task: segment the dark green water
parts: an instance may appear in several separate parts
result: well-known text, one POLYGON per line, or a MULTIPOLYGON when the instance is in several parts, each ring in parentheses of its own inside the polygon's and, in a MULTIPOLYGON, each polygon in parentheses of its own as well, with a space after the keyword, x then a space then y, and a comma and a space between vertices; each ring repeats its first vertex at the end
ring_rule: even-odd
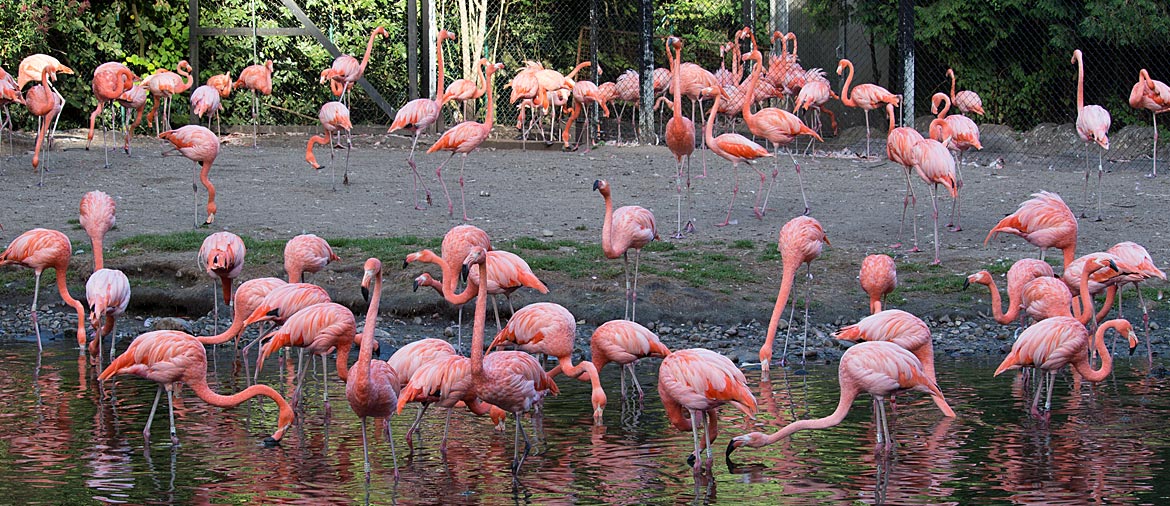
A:
MULTIPOLYGON (((427 504, 528 502, 544 504, 583 503, 654 504, 696 503, 753 504, 843 504, 885 502, 892 504, 1083 504, 1089 502, 1166 505, 1170 500, 1169 379, 1146 377, 1144 362, 1121 362, 1113 379, 1073 391, 1067 374, 1058 380, 1052 420, 1046 425, 1031 420, 1023 409, 1024 389, 1014 373, 992 379, 992 361, 940 362, 939 382, 959 418, 946 420, 925 397, 905 394, 891 420, 899 446, 891 459, 876 458, 868 398, 859 400, 841 426, 801 434, 765 449, 740 449, 730 471, 721 456, 729 437, 759 429, 770 432, 794 419, 829 415, 838 396, 835 365, 815 367, 800 376, 774 371, 771 383, 760 383, 758 370, 747 373, 762 408, 757 421, 747 420, 730 406, 724 406, 713 476, 695 479, 684 459, 692 447, 691 435, 671 428, 666 420, 654 386, 655 360, 639 365, 646 396, 642 406, 620 400, 615 367, 603 374, 610 398, 603 427, 592 426, 587 384, 559 379, 563 394, 546 401, 543 436, 514 485, 508 466, 512 452, 512 421, 506 434, 494 430, 488 421, 455 411, 447 459, 436 450, 442 433, 442 412, 428 413, 421 446, 408 458, 402 438, 414 408, 393 420, 402 476, 396 485, 391 475, 390 446, 371 429, 374 477, 365 484, 359 424, 344 399, 344 385, 333 376, 328 381, 333 417, 325 424, 319 374, 306 379, 305 412, 279 448, 263 448, 259 442, 275 427, 276 409, 269 400, 251 401, 231 410, 209 407, 186 389, 175 409, 181 447, 170 447, 164 399, 152 429, 152 445, 145 447, 142 432, 156 388, 153 383, 126 375, 99 392, 93 368, 78 360, 76 350, 57 343, 46 347, 38 369, 35 343, 8 342, 0 361, 0 477, 1 503, 77 504, 82 503, 379 503, 427 504)), ((224 394, 246 387, 242 373, 232 373, 232 354, 225 351, 214 357, 212 387, 224 394)), ((262 381, 285 391, 278 359, 261 374, 262 381)))

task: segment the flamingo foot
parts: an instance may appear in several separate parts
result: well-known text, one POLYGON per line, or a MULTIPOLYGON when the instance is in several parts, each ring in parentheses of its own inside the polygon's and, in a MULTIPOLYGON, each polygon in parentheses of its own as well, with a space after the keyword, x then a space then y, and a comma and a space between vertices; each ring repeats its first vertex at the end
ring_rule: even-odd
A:
POLYGON ((908 251, 908 252, 913 253, 921 252, 922 250, 916 246, 915 246, 909 250, 908 251))
POLYGON ((753 207, 753 213, 755 217, 759 220, 763 220, 764 214, 758 207, 753 207))
POLYGON ((684 227, 684 232, 688 234, 694 233, 695 229, 694 220, 689 220, 685 226, 684 227))
POLYGON ((900 242, 898 243, 896 243, 889 246, 889 248, 896 250, 901 248, 904 245, 900 242))

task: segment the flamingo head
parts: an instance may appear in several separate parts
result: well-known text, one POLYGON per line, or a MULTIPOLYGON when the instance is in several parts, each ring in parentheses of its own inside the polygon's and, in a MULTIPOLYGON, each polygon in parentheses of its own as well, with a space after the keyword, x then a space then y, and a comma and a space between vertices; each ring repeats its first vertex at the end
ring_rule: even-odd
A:
POLYGON ((967 288, 973 283, 985 285, 990 285, 993 280, 991 275, 988 271, 984 270, 968 276, 964 282, 963 289, 967 288))
POLYGON ((842 75, 846 67, 851 66, 851 62, 846 59, 841 59, 838 66, 836 70, 837 75, 842 75))
POLYGON ((473 246, 464 261, 461 273, 461 278, 466 280, 472 265, 486 265, 486 250, 480 246, 473 246))
POLYGON ((428 273, 424 272, 417 277, 413 280, 413 285, 412 289, 415 293, 420 286, 428 286, 433 283, 433 277, 428 273))
POLYGON ((1072 54, 1072 58, 1070 62, 1071 63, 1077 63, 1082 60, 1083 55, 1082 54, 1081 50, 1077 49, 1075 49, 1072 54))
POLYGON ((387 30, 382 26, 379 26, 375 28, 375 29, 372 33, 375 35, 382 35, 384 39, 385 38, 389 38, 389 34, 387 30))
POLYGON ((749 61, 753 60, 757 62, 757 64, 762 64, 762 54, 758 49, 754 49, 749 52, 744 54, 741 58, 742 61, 749 61))
POLYGON ((438 38, 439 44, 444 40, 456 41, 456 37, 455 34, 447 30, 444 29, 439 31, 438 38))
POLYGON ((671 47, 677 51, 683 47, 683 42, 679 37, 671 36, 667 38, 667 45, 671 47))
POLYGON ((731 454, 735 449, 746 446, 754 448, 758 448, 766 445, 765 434, 758 432, 751 433, 735 437, 730 440, 727 446, 725 454, 725 458, 730 461, 731 454))
POLYGON ((610 195, 610 186, 608 182, 604 180, 595 180, 593 186, 593 190, 599 192, 602 196, 607 197, 610 195))
POLYGON ((781 39, 786 35, 781 32, 777 30, 773 32, 770 39, 771 43, 775 43, 777 39, 781 39))
POLYGON ((947 77, 954 78, 955 76, 953 69, 949 68, 948 69, 946 72, 947 77))
POLYGON ((935 93, 931 98, 931 114, 938 114, 939 105, 945 100, 949 99, 946 94, 939 92, 941 93, 935 93))
POLYGON ((369 300, 369 291, 372 282, 382 275, 382 263, 376 258, 370 258, 365 261, 364 268, 363 278, 361 282, 361 291, 364 299, 368 302, 369 300))

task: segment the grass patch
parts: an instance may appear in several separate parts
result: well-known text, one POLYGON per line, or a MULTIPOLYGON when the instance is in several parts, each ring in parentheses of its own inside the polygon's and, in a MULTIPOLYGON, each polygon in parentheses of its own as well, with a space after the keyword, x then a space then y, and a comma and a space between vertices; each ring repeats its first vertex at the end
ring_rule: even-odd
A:
POLYGON ((754 249, 755 245, 751 240, 743 239, 737 240, 731 245, 731 248, 736 249, 754 249))
MULTIPOLYGON (((400 236, 402 237, 378 238, 330 238, 326 240, 333 247, 340 257, 348 259, 359 259, 363 257, 375 257, 389 262, 395 259, 401 259, 411 253, 424 249, 438 249, 441 244, 441 239, 435 238, 422 238, 415 236, 400 236)), ((281 255, 283 255, 283 242, 281 242, 281 255)))

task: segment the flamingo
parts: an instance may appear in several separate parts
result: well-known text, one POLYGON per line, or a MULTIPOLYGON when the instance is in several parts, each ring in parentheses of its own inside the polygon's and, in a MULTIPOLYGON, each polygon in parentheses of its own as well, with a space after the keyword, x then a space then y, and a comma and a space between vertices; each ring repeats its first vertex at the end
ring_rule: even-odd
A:
MULTIPOLYGON (((610 116, 609 110, 606 103, 604 94, 594 82, 586 80, 581 80, 573 83, 571 94, 573 98, 573 106, 571 114, 566 122, 566 126, 562 134, 562 139, 565 149, 568 149, 568 141, 571 128, 579 115, 585 114, 587 145, 585 152, 589 152, 592 146, 593 129, 590 125, 590 119, 587 111, 583 112, 583 108, 591 104, 599 104, 605 118, 610 116)), ((602 72, 599 67, 598 76, 602 72)), ((579 145, 579 137, 575 147, 579 145)), ((594 121, 599 121, 594 117, 594 121)))
POLYGON ((956 77, 955 73, 952 69, 948 68, 946 74, 951 80, 951 86, 949 98, 952 103, 963 113, 973 112, 981 116, 985 114, 982 105, 982 101, 978 94, 969 90, 963 90, 956 93, 955 89, 956 77))
MULTIPOLYGON (((1035 321, 1039 321, 1058 316, 1073 316, 1070 308, 1072 301, 1072 295, 1066 284, 1058 278, 1052 277, 1039 277, 1025 284, 1020 295, 1022 310, 1035 321)), ((1077 319, 1083 324, 1087 324, 1091 313, 1084 313, 1077 319)))
POLYGON ((840 59, 836 74, 842 75, 847 67, 849 72, 840 94, 842 104, 848 107, 859 107, 865 112, 867 140, 865 158, 869 157, 869 146, 870 140, 868 112, 888 104, 895 106, 900 105, 900 98, 883 87, 869 83, 857 85, 850 94, 849 87, 854 76, 854 67, 851 61, 847 59, 840 59))
POLYGON ((553 69, 546 69, 538 63, 534 71, 534 76, 539 85, 537 101, 533 102, 542 107, 551 109, 549 138, 551 138, 555 129, 556 119, 556 107, 562 107, 566 104, 577 75, 582 69, 592 64, 588 61, 580 63, 571 70, 569 74, 564 75, 553 69))
MULTIPOLYGON (((762 371, 766 375, 770 368, 775 336, 781 316, 786 306, 797 271, 802 264, 808 264, 809 291, 812 283, 811 262, 820 255, 825 245, 831 245, 821 225, 816 219, 806 216, 799 216, 787 222, 780 230, 777 248, 782 257, 782 280, 777 299, 771 316, 765 341, 759 352, 762 371)), ((806 293, 805 332, 805 342, 807 341, 808 303, 809 294, 806 293)), ((788 339, 787 335, 782 357, 786 356, 788 339)), ((802 348, 802 365, 804 361, 804 352, 802 348)))
POLYGON ((135 85, 129 90, 125 92, 116 99, 122 107, 123 117, 123 127, 126 132, 123 149, 129 156, 130 152, 130 140, 134 130, 141 122, 146 101, 148 94, 146 88, 140 85, 135 85), (129 120, 128 110, 137 110, 136 116, 132 123, 129 120))
MULTIPOLYGON (((444 105, 448 102, 457 102, 462 105, 465 105, 467 101, 475 101, 482 97, 486 91, 486 79, 484 75, 482 65, 477 64, 475 69, 478 73, 478 86, 475 79, 457 79, 447 86, 442 100, 444 105)), ((457 106, 455 110, 459 110, 457 106)))
POLYGON ((116 219, 115 215, 116 207, 114 199, 104 192, 95 190, 86 193, 80 201, 79 213, 79 222, 90 238, 94 257, 94 271, 103 269, 104 235, 115 225, 116 219))
POLYGON ((147 117, 148 122, 155 122, 157 135, 160 129, 160 121, 167 129, 171 129, 170 114, 171 96, 184 92, 192 86, 194 79, 189 73, 192 69, 190 65, 185 59, 177 64, 175 73, 164 69, 157 69, 155 73, 143 81, 143 85, 147 87, 153 99, 152 108, 147 117), (164 106, 161 115, 156 115, 161 102, 164 106))
MULTIPOLYGON (((890 247, 896 249, 901 247, 904 234, 904 224, 907 208, 912 205, 916 210, 916 197, 913 190, 910 177, 913 167, 914 148, 918 142, 924 139, 922 135, 914 129, 909 127, 895 127, 894 108, 893 104, 886 104, 885 106, 889 120, 889 131, 887 141, 887 156, 889 160, 900 164, 905 168, 906 182, 906 192, 899 230, 899 242, 890 247)), ((919 252, 916 216, 916 212, 912 214, 913 244, 910 252, 919 252)))
POLYGON ((443 97, 442 86, 444 82, 443 69, 443 56, 442 45, 445 40, 455 40, 455 35, 447 30, 439 30, 435 46, 439 49, 436 51, 437 65, 437 86, 435 99, 421 98, 410 101, 397 111, 393 122, 386 133, 391 133, 400 129, 405 129, 409 132, 413 132, 411 151, 407 159, 407 164, 411 167, 413 174, 415 209, 419 210, 423 209, 418 202, 418 188, 420 183, 425 193, 427 205, 431 205, 431 195, 417 170, 417 166, 414 160, 414 155, 419 135, 437 121, 441 112, 443 97))
MULTIPOLYGON (((95 121, 102 111, 105 105, 133 87, 133 81, 137 80, 137 76, 126 66, 118 62, 109 62, 101 64, 95 69, 92 84, 92 89, 98 104, 90 117, 90 126, 87 137, 87 151, 93 138, 95 121)), ((105 167, 109 167, 108 151, 108 144, 105 150, 105 167)), ((103 134, 103 143, 106 138, 103 134)))
POLYGON ((838 374, 841 391, 838 406, 832 414, 823 418, 793 422, 775 433, 768 435, 756 432, 732 438, 727 447, 726 454, 729 461, 733 450, 746 446, 758 448, 775 443, 800 430, 821 429, 838 425, 845 419, 855 398, 864 391, 872 396, 878 448, 892 450, 894 443, 886 418, 884 402, 885 398, 902 391, 915 390, 929 394, 935 403, 946 417, 956 417, 936 383, 927 376, 921 362, 909 351, 891 342, 875 341, 858 343, 845 351, 840 360, 838 374))
MULTIPOLYGON (((775 154, 773 158, 773 182, 777 173, 776 162, 780 147, 789 145, 800 135, 808 135, 823 142, 822 138, 793 114, 778 108, 764 108, 753 114, 750 101, 745 101, 742 106, 742 115, 752 134, 762 137, 772 143, 775 154)), ((744 56, 744 60, 755 60, 755 65, 751 74, 748 94, 754 94, 763 67, 761 53, 753 48, 752 52, 744 56)), ((809 208, 799 165, 790 153, 800 186, 804 205, 804 214, 808 214, 809 208)), ((766 214, 767 197, 765 197, 763 206, 758 210, 758 217, 766 214)), ((760 185, 761 190, 765 180, 763 171, 757 170, 761 176, 760 185)), ((757 192, 757 205, 759 202, 759 192, 757 192)), ((769 184, 769 195, 771 189, 769 184)))
MULTIPOLYGON (((1127 241, 1114 245, 1106 251, 1126 263, 1135 266, 1138 275, 1127 275, 1126 280, 1134 285, 1142 309, 1146 340, 1148 365, 1152 366, 1152 354, 1149 341, 1149 312, 1140 288, 1140 282, 1150 278, 1158 278, 1165 281, 1167 276, 1163 271, 1155 266, 1151 257, 1147 250, 1142 246, 1133 242, 1127 241)), ((1108 292, 1115 292, 1127 283, 1122 283, 1107 288, 1108 292)), ((1119 316, 1120 314, 1120 298, 1119 300, 1119 316)))
POLYGON ((1009 269, 1007 275, 1008 308, 1006 314, 1002 306, 1002 300, 1000 294, 990 273, 984 270, 968 276, 964 283, 964 290, 972 283, 988 286, 991 291, 991 307, 994 320, 999 323, 1006 325, 1010 324, 1020 316, 1020 310, 1024 304, 1023 299, 1023 292, 1026 285, 1033 280, 1044 277, 1054 278, 1053 268, 1047 263, 1040 260, 1027 258, 1016 261, 1009 269))
POLYGON ((1058 194, 1043 191, 1031 194, 1032 198, 1021 203, 1016 212, 1002 219, 990 231, 984 242, 984 246, 1000 232, 1019 236, 1031 244, 1040 248, 1040 259, 1043 260, 1045 252, 1048 248, 1057 248, 1062 250, 1064 271, 1075 258, 1078 226, 1076 217, 1058 194))
POLYGON ((101 343, 105 335, 111 335, 110 357, 114 357, 116 337, 114 331, 116 318, 124 313, 129 303, 131 292, 129 281, 125 274, 119 270, 101 268, 95 271, 86 282, 86 300, 90 308, 90 323, 94 331, 95 339, 89 346, 89 353, 100 360, 103 354, 101 343))
MULTIPOLYGON (((751 163, 758 158, 774 156, 761 146, 737 133, 725 133, 717 137, 713 137, 713 129, 720 99, 727 97, 722 89, 716 90, 708 88, 706 93, 715 92, 715 103, 704 130, 704 138, 707 146, 717 155, 731 162, 733 166, 733 179, 734 183, 731 200, 728 207, 727 215, 724 222, 715 226, 725 226, 731 224, 730 217, 735 198, 738 192, 738 163, 743 162, 751 163)), ((757 217, 762 218, 762 214, 757 207, 753 209, 757 217)))
MULTIPOLYGON (((671 84, 672 100, 672 116, 666 124, 665 131, 666 143, 671 152, 676 158, 676 169, 677 217, 675 238, 682 238, 681 211, 683 167, 682 159, 687 157, 688 167, 695 147, 695 127, 692 120, 682 115, 681 108, 681 85, 679 80, 673 80, 671 84)), ((677 73, 681 58, 682 40, 672 36, 667 38, 666 51, 668 60, 672 73, 677 73), (674 47, 674 53, 670 50, 674 47)), ((688 229, 692 225, 688 221, 688 229)), ((619 83, 623 80, 619 76, 619 83)))
POLYGON ((462 260, 457 260, 461 256, 465 259, 473 248, 478 247, 491 251, 490 237, 483 230, 471 225, 464 224, 454 227, 445 234, 441 244, 441 250, 443 254, 441 258, 429 249, 407 255, 403 264, 404 268, 409 263, 416 261, 438 264, 442 270, 443 296, 448 302, 454 305, 461 305, 471 300, 476 294, 477 285, 469 281, 463 292, 457 292, 457 285, 462 266, 462 260))
POLYGON ((920 362, 927 379, 932 383, 938 383, 935 373, 932 337, 929 327, 920 319, 914 315, 905 311, 894 309, 889 309, 875 313, 862 319, 858 323, 844 327, 833 334, 833 338, 853 342, 878 341, 891 342, 911 352, 920 362))
POLYGON ((221 99, 227 98, 232 91, 233 83, 229 73, 211 76, 206 84, 195 89, 192 93, 190 100, 192 113, 201 118, 207 114, 208 128, 210 128, 212 116, 216 119, 218 133, 220 131, 219 118, 222 111, 221 99))
MULTIPOLYGON (((1123 319, 1110 320, 1099 326, 1093 338, 1092 344, 1101 357, 1101 366, 1094 371, 1090 365, 1088 351, 1090 337, 1088 329, 1074 318, 1058 316, 1040 321, 1024 330, 1016 340, 1011 350, 996 370, 993 376, 997 376, 1008 370, 1029 367, 1048 373, 1048 391, 1043 416, 1038 409, 1040 393, 1045 390, 1043 382, 1036 391, 1030 412, 1035 417, 1047 420, 1049 412, 1056 373, 1066 365, 1070 365, 1084 380, 1095 383, 1103 381, 1112 371, 1113 358, 1104 343, 1104 335, 1111 327, 1128 339, 1131 353, 1138 343, 1130 323, 1123 319)), ((1091 308, 1087 313, 1092 314, 1091 308)))
MULTIPOLYGON (((489 413, 494 425, 502 424, 508 414, 499 408, 483 402, 476 397, 472 387, 471 362, 469 358, 456 354, 453 349, 450 354, 438 353, 420 362, 407 382, 403 385, 399 394, 396 412, 400 414, 405 405, 411 402, 419 402, 421 406, 414 423, 407 433, 406 440, 412 454, 413 444, 412 434, 417 432, 422 417, 428 407, 432 405, 447 409, 447 413, 443 436, 439 449, 442 454, 446 456, 451 410, 461 403, 472 413, 479 416, 489 413)), ((424 341, 441 341, 435 339, 423 340, 424 341)), ((403 347, 396 355, 407 348, 403 347)), ((405 375, 399 373, 400 378, 405 375)))
POLYGON ((332 93, 348 103, 348 92, 358 80, 362 78, 367 67, 375 38, 378 34, 388 39, 389 34, 384 27, 378 26, 371 33, 369 37, 366 50, 360 63, 356 58, 347 54, 343 54, 336 57, 330 68, 322 71, 320 75, 321 83, 329 81, 332 93))
POLYGON ((48 66, 42 70, 42 78, 39 84, 33 86, 26 93, 24 98, 26 106, 31 114, 38 117, 39 128, 32 161, 33 168, 39 172, 38 186, 42 186, 44 171, 40 166, 40 154, 49 125, 52 120, 57 103, 57 96, 49 83, 53 74, 48 66))
POLYGON ((201 343, 214 345, 223 343, 234 338, 238 349, 239 335, 244 328, 244 322, 262 302, 264 298, 276 288, 288 283, 278 278, 266 277, 245 281, 238 287, 232 297, 233 317, 231 326, 222 333, 212 336, 196 336, 201 343))
MULTIPOLYGON (((234 233, 222 231, 210 235, 203 241, 198 254, 198 265, 206 271, 209 276, 220 278, 224 303, 232 304, 232 283, 242 272, 247 249, 241 238, 234 233)), ((213 287, 213 332, 218 330, 218 304, 216 292, 213 287)))
MULTIPOLYGON (((671 80, 678 79, 683 93, 691 100, 691 117, 703 118, 707 115, 703 110, 702 99, 711 96, 714 89, 723 94, 723 89, 719 84, 712 73, 693 63, 679 61, 678 70, 671 73, 671 80), (694 110, 697 102, 700 112, 697 117, 694 110)), ((709 144, 708 139, 704 138, 700 142, 700 151, 704 150, 709 144)), ((701 177, 707 177, 705 151, 702 157, 704 172, 701 177)), ((713 104, 712 109, 717 112, 719 107, 713 104)), ((728 98, 725 94, 723 98, 728 98)))
MULTIPOLYGON (((1093 319, 1079 311, 1080 307, 1073 306, 1073 315, 1082 318, 1092 326, 1106 317, 1113 303, 1113 296, 1117 292, 1106 290, 1111 287, 1133 281, 1140 281, 1146 279, 1138 267, 1117 256, 1107 252, 1099 252, 1085 255, 1073 261, 1062 274, 1061 279, 1067 286, 1071 294, 1078 297, 1083 302, 1090 302, 1093 297, 1106 291, 1106 299, 1100 312, 1093 319)), ((1092 315, 1091 305, 1082 306, 1092 315)))
MULTIPOLYGON (((1110 113, 1100 105, 1084 105, 1083 81, 1084 75, 1082 52, 1078 49, 1073 52, 1072 63, 1076 63, 1078 67, 1077 110, 1076 130, 1078 135, 1086 145, 1086 168, 1084 190, 1084 207, 1081 214, 1081 219, 1086 217, 1085 211, 1088 206, 1088 181, 1091 170, 1088 161, 1088 150, 1092 143, 1096 143, 1104 150, 1109 150, 1108 132, 1111 122, 1110 113)), ((1102 221, 1101 207, 1103 198, 1102 194, 1101 179, 1104 172, 1101 159, 1104 153, 1100 150, 1098 169, 1098 200, 1096 221, 1102 221)))
MULTIPOLYGON (((416 372, 427 364, 446 357, 457 356, 456 351, 452 345, 444 340, 432 338, 426 338, 411 342, 398 349, 385 362, 395 373, 396 383, 393 388, 401 393, 416 372)), ((419 409, 415 419, 405 436, 406 441, 412 454, 413 450, 412 436, 417 431, 429 402, 423 402, 419 409)), ((395 405, 399 404, 396 397, 395 405)), ((371 328, 368 322, 366 328, 371 328)))
POLYGON ((12 241, 0 255, 0 266, 14 264, 34 269, 35 280, 34 289, 34 296, 31 308, 32 321, 38 344, 38 352, 42 350, 37 313, 37 304, 41 272, 47 268, 53 268, 56 273, 56 282, 59 294, 64 302, 74 308, 77 313, 77 340, 80 354, 84 354, 86 339, 84 305, 70 295, 66 282, 66 273, 72 253, 71 243, 64 233, 54 230, 37 228, 25 232, 12 241))
MULTIPOLYGON (((531 446, 520 422, 520 415, 538 405, 549 392, 556 394, 558 390, 554 381, 542 368, 538 361, 529 354, 516 351, 497 351, 484 357, 484 331, 486 318, 487 285, 482 283, 478 288, 475 311, 471 355, 470 359, 472 384, 471 391, 484 402, 494 405, 506 412, 512 413, 516 424, 512 470, 514 475, 518 474, 531 446), (525 452, 519 453, 519 440, 523 435, 525 443, 525 452)), ((472 248, 463 264, 465 269, 478 265, 481 279, 487 279, 487 257, 485 249, 477 246, 472 248)))
POLYGON ((313 234, 303 234, 290 239, 286 244, 284 250, 284 269, 288 277, 288 283, 301 283, 305 273, 315 273, 321 271, 331 262, 340 260, 327 241, 313 234))
MULTIPOLYGON (((535 275, 527 263, 519 256, 503 250, 488 251, 489 262, 488 267, 489 277, 486 283, 488 287, 488 293, 492 296, 497 325, 497 330, 502 330, 497 306, 495 301, 496 295, 504 295, 508 303, 511 313, 515 313, 510 298, 510 294, 522 287, 529 287, 543 294, 548 292, 548 288, 535 275)), ((433 288, 442 296, 443 292, 442 282, 433 278, 429 273, 424 272, 413 280, 413 290, 417 291, 420 286, 429 286, 433 288)), ((468 277, 468 284, 478 285, 481 281, 478 277, 478 271, 470 271, 468 277)))
MULTIPOLYGON (((268 334, 269 341, 262 348, 256 366, 257 377, 266 357, 286 346, 301 348, 302 352, 298 365, 297 379, 292 402, 294 406, 298 405, 301 396, 303 379, 307 370, 303 362, 303 351, 306 350, 322 359, 323 370, 322 379, 328 383, 327 364, 327 354, 336 348, 336 364, 338 377, 343 381, 348 381, 348 352, 355 342, 356 328, 356 321, 352 312, 344 306, 333 302, 324 302, 305 307, 288 318, 279 329, 268 334)), ((328 387, 322 387, 326 417, 330 417, 331 409, 328 397, 328 387)))
POLYGON ((610 259, 623 258, 626 283, 626 319, 632 320, 636 319, 637 277, 641 250, 652 241, 659 238, 656 229, 655 219, 652 212, 640 206, 623 206, 614 211, 608 182, 603 180, 595 180, 593 190, 599 192, 605 201, 605 213, 602 230, 602 249, 605 256, 610 259), (635 261, 634 280, 631 288, 628 265, 628 251, 631 249, 635 250, 635 261))
MULTIPOLYGON (((346 162, 343 180, 344 185, 349 185, 348 176, 349 153, 352 148, 352 141, 350 135, 352 128, 349 111, 345 104, 337 101, 333 101, 323 104, 319 111, 319 119, 325 132, 324 136, 318 134, 311 137, 308 142, 305 153, 305 159, 315 170, 321 168, 314 155, 312 149, 315 144, 327 144, 330 148, 330 158, 332 162, 334 155, 334 146, 332 140, 333 134, 337 133, 340 141, 340 132, 345 131, 347 140, 346 153, 346 162)), ((333 183, 333 189, 336 190, 335 182, 335 167, 331 167, 331 172, 333 183)))
POLYGON ((265 445, 276 445, 294 421, 294 413, 290 406, 275 390, 265 385, 253 385, 239 393, 229 396, 220 395, 211 390, 207 383, 207 360, 204 345, 190 335, 179 331, 161 330, 146 333, 139 336, 130 344, 126 351, 115 359, 98 377, 99 381, 105 381, 122 374, 132 374, 158 383, 159 387, 143 433, 144 438, 149 442, 151 423, 162 392, 166 389, 170 416, 170 432, 172 444, 177 446, 179 442, 175 429, 172 396, 177 382, 189 387, 199 398, 212 405, 227 408, 234 407, 255 396, 262 395, 270 398, 278 405, 279 412, 276 432, 264 440, 265 445))
POLYGON ((293 315, 307 307, 317 304, 331 301, 327 292, 322 288, 316 285, 305 283, 288 283, 273 288, 260 302, 243 322, 244 326, 263 321, 272 321, 278 324, 282 324, 293 315))
POLYGON ((441 150, 452 152, 449 158, 440 164, 436 172, 448 199, 449 215, 453 215, 453 204, 442 180, 441 169, 457 153, 462 155, 459 183, 461 194, 461 203, 464 221, 471 221, 466 212, 463 174, 467 154, 477 149, 490 134, 494 121, 494 102, 492 84, 494 73, 503 69, 503 64, 498 63, 489 65, 486 59, 481 59, 479 64, 486 65, 487 95, 487 108, 485 114, 485 122, 465 121, 447 130, 434 145, 427 150, 428 154, 441 150))
POLYGON ((831 109, 825 107, 831 98, 840 98, 832 91, 830 83, 825 77, 824 69, 814 68, 805 73, 805 83, 797 95, 794 105, 793 112, 803 109, 805 111, 812 109, 816 114, 813 119, 814 130, 820 133, 821 123, 818 115, 823 112, 829 116, 834 136, 838 131, 838 124, 835 115, 831 109))
MULTIPOLYGON (((73 75, 74 71, 69 67, 62 64, 56 58, 43 54, 38 53, 25 57, 19 64, 16 84, 17 90, 22 90, 29 81, 44 81, 43 76, 45 70, 49 72, 55 82, 57 73, 73 75)), ((51 83, 45 84, 61 103, 64 99, 51 83)))
POLYGON ((513 315, 509 322, 495 337, 488 347, 488 352, 506 342, 514 343, 521 351, 557 357, 558 366, 548 374, 551 379, 560 373, 584 381, 590 381, 592 386, 591 399, 595 424, 601 424, 607 397, 601 385, 598 370, 592 362, 584 361, 573 364, 572 355, 576 338, 576 318, 563 306, 553 303, 534 303, 522 308, 513 315))
MULTIPOLYGON (((195 163, 200 170, 196 175, 208 192, 208 199, 206 207, 207 217, 202 225, 207 226, 214 222, 217 207, 215 201, 215 188, 208 177, 209 172, 219 152, 219 138, 208 129, 199 125, 189 125, 161 133, 158 137, 170 141, 176 150, 195 163)), ((195 227, 199 228, 198 213, 198 188, 195 181, 196 177, 193 177, 193 190, 195 209, 195 227)))
POLYGON ((263 65, 255 64, 247 66, 240 74, 233 87, 237 89, 247 89, 252 91, 252 116, 254 129, 253 142, 253 147, 257 148, 259 107, 257 92, 267 96, 271 95, 272 89, 273 62, 267 59, 263 65))
POLYGON ((0 68, 0 108, 3 108, 4 116, 3 121, 0 121, 0 134, 5 127, 9 130, 10 138, 10 152, 13 132, 10 112, 8 106, 9 104, 14 103, 25 104, 24 98, 16 84, 16 80, 2 68, 0 68))
POLYGON ((1129 104, 1136 109, 1145 109, 1150 111, 1153 122, 1153 150, 1152 155, 1153 161, 1152 170, 1146 177, 1156 177, 1157 146, 1158 134, 1156 123, 1156 115, 1163 112, 1170 111, 1170 87, 1163 82, 1151 79, 1146 69, 1140 69, 1138 81, 1133 87, 1129 99, 1129 104))
POLYGON ((921 179, 929 185, 933 209, 935 257, 931 265, 940 265, 941 261, 939 256, 940 248, 940 238, 938 234, 938 214, 936 188, 941 183, 950 193, 953 198, 957 198, 958 192, 953 159, 944 143, 928 138, 917 143, 914 148, 912 166, 921 179))
MULTIPOLYGON (((636 322, 625 320, 612 320, 601 325, 595 330, 590 339, 591 361, 595 369, 600 372, 607 363, 614 362, 620 366, 621 392, 624 399, 626 387, 625 373, 628 372, 641 400, 644 394, 635 372, 635 365, 640 358, 653 357, 664 358, 672 353, 652 331, 636 322)), ((549 374, 554 377, 561 372, 562 366, 558 364, 549 374)))
MULTIPOLYGON (((369 302, 364 329, 360 336, 360 350, 358 360, 351 369, 346 384, 346 396, 351 408, 361 421, 361 425, 366 478, 370 477, 370 465, 365 421, 367 417, 381 418, 384 420, 388 438, 391 446, 395 478, 399 477, 396 452, 394 448, 392 429, 389 420, 397 401, 397 394, 395 390, 399 387, 400 379, 393 367, 386 362, 373 360, 374 334, 382 288, 382 264, 377 258, 368 258, 363 267, 362 292, 369 302), (373 294, 369 294, 372 282, 373 294)), ((338 356, 342 355, 339 347, 338 356)))
POLYGON ((896 265, 892 258, 884 254, 876 254, 866 256, 862 263, 859 276, 860 284, 869 297, 869 309, 872 315, 882 311, 882 299, 896 288, 897 280, 896 265))
POLYGON ((707 449, 706 464, 709 468, 713 462, 710 445, 718 435, 718 417, 716 411, 719 406, 729 402, 750 417, 754 417, 757 410, 755 399, 746 383, 745 375, 727 358, 712 351, 700 348, 677 350, 664 358, 659 368, 658 390, 669 419, 676 429, 692 431, 695 449, 689 461, 693 458, 693 473, 698 474, 704 461, 701 449, 707 449), (703 438, 700 444, 699 425, 703 427, 703 438))
MULTIPOLYGON (((636 125, 637 111, 640 104, 640 76, 635 70, 626 70, 624 73, 618 76, 614 83, 615 93, 617 99, 623 102, 622 107, 618 114, 618 139, 620 143, 622 138, 621 131, 621 118, 624 116, 625 104, 630 104, 633 109, 633 121, 636 125)), ((669 63, 673 72, 674 63, 669 63)), ((634 129, 637 137, 637 128, 634 129)), ((693 138, 693 126, 692 128, 692 140, 693 138)), ((668 59, 670 57, 668 48, 668 59)), ((693 150, 693 140, 692 142, 692 152, 693 150)))
MULTIPOLYGON (((971 148, 982 149, 979 137, 979 128, 974 122, 965 116, 959 115, 946 115, 950 108, 950 100, 945 94, 937 93, 932 98, 932 113, 938 114, 937 119, 932 121, 929 128, 930 137, 941 142, 948 139, 946 143, 947 148, 958 152, 958 159, 956 165, 957 188, 961 189, 963 185, 961 169, 964 152, 971 148), (938 103, 945 103, 939 111, 938 103)), ((959 199, 955 198, 952 209, 952 223, 948 223, 948 227, 953 231, 961 231, 961 207, 959 199)))

